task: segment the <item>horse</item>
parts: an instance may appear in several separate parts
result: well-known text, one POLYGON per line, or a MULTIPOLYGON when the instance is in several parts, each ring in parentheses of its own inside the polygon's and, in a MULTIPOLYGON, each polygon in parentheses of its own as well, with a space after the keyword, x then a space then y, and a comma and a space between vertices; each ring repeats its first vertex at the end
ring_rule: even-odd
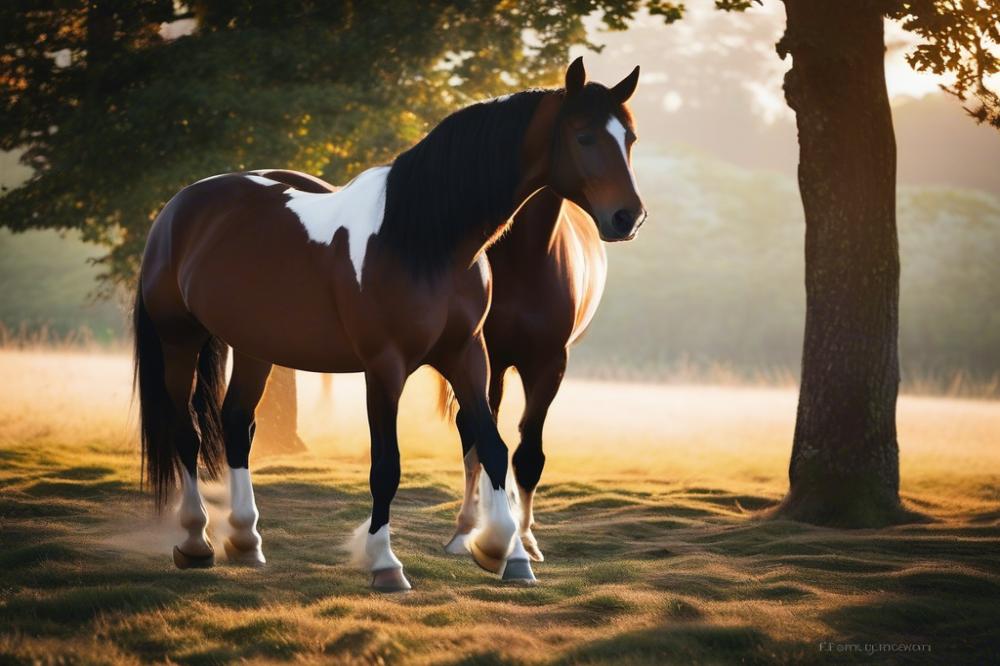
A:
MULTIPOLYGON (((543 188, 522 206, 507 233, 486 251, 493 275, 492 303, 484 327, 491 371, 489 390, 490 407, 496 418, 502 401, 505 376, 510 368, 516 369, 524 390, 525 404, 519 424, 520 441, 512 456, 520 537, 530 559, 541 562, 544 558, 534 535, 533 499, 545 462, 542 434, 548 410, 560 387, 567 366, 569 347, 581 337, 594 317, 602 295, 607 273, 607 258, 601 239, 590 217, 582 208, 558 195, 552 188, 543 188)), ((455 535, 445 544, 445 551, 455 555, 468 553, 479 513, 476 497, 480 466, 475 445, 475 433, 470 415, 460 408, 455 419, 462 445, 465 476, 464 497, 456 519, 455 535)), ((451 401, 447 393, 442 396, 442 408, 451 401)))
POLYGON ((625 104, 638 85, 638 67, 612 88, 588 81, 580 58, 567 67, 564 88, 530 90, 474 104, 451 114, 389 165, 370 168, 336 192, 310 193, 253 172, 221 174, 188 185, 167 202, 150 227, 133 306, 135 383, 138 389, 143 466, 158 509, 180 481, 179 519, 188 536, 172 550, 178 568, 213 566, 216 552, 206 533, 208 518, 199 488, 199 459, 210 478, 221 473, 223 455, 229 472, 231 532, 224 544, 228 560, 242 565, 265 564, 248 461, 256 408, 272 364, 315 372, 364 372, 371 443, 371 515, 355 533, 356 557, 376 591, 404 591, 412 587, 390 545, 390 507, 401 477, 396 425, 398 401, 408 375, 427 364, 447 379, 474 434, 476 453, 484 471, 482 503, 490 509, 469 548, 476 563, 508 582, 535 582, 506 491, 507 448, 498 431, 487 395, 491 372, 482 329, 491 299, 491 272, 483 252, 504 232, 520 205, 546 186, 583 207, 605 241, 631 239, 645 213, 630 170, 631 117, 625 104), (232 376, 226 388, 224 366, 228 347, 233 350, 232 376))
MULTIPOLYGON (((492 302, 483 327, 491 370, 488 401, 496 417, 503 397, 505 375, 511 367, 517 370, 527 399, 519 426, 521 440, 512 457, 517 496, 520 538, 531 561, 545 560, 534 535, 533 498, 545 464, 542 433, 548 410, 559 389, 566 369, 570 346, 578 340, 592 321, 603 293, 607 272, 607 255, 593 222, 583 209, 546 187, 533 195, 518 211, 506 233, 485 251, 492 271, 492 302)), ((457 516, 455 533, 443 547, 448 554, 467 555, 480 512, 476 498, 480 466, 474 444, 474 434, 462 412, 455 416, 462 444, 465 477, 463 502, 457 516)), ((339 189, 322 180, 296 171, 274 170, 261 174, 306 191, 333 192, 339 189)), ((440 410, 447 415, 452 397, 444 383, 440 410)), ((323 398, 331 397, 330 374, 323 374, 323 398)))

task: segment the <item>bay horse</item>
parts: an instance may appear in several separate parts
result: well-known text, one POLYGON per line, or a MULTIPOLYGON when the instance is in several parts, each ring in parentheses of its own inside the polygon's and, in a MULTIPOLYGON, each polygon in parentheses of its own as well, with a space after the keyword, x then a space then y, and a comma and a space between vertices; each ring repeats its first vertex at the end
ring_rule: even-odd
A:
POLYGON ((625 129, 632 123, 625 104, 637 85, 638 68, 612 88, 587 81, 581 58, 567 68, 564 88, 532 90, 472 105, 450 115, 390 165, 368 169, 336 193, 310 193, 254 172, 218 175, 185 187, 166 204, 152 225, 143 258, 134 310, 136 383, 138 387, 144 467, 159 508, 179 479, 181 486, 179 518, 188 535, 173 551, 177 567, 212 566, 215 552, 206 532, 208 520, 198 485, 198 459, 211 477, 221 471, 223 454, 229 470, 231 532, 224 544, 229 560, 254 566, 265 562, 248 462, 256 407, 272 364, 316 372, 364 372, 371 439, 371 516, 357 531, 357 561, 371 574, 371 587, 385 592, 411 588, 390 545, 389 512, 401 476, 396 426, 398 402, 406 378, 421 365, 430 365, 448 381, 474 433, 477 456, 485 472, 488 516, 469 546, 475 562, 509 582, 535 580, 506 494, 507 448, 499 434, 486 394, 491 374, 482 330, 491 297, 491 274, 483 251, 505 230, 518 207, 546 185, 586 209, 604 240, 631 239, 644 213, 628 161, 629 131, 611 134, 612 118, 625 129), (233 349, 233 371, 226 389, 224 367, 227 346, 233 349))
MULTIPOLYGON (((558 195, 552 188, 543 188, 522 206, 509 230, 486 251, 493 277, 492 302, 484 327, 491 371, 489 390, 490 407, 496 418, 502 401, 505 376, 510 368, 515 368, 524 388, 525 404, 519 424, 520 441, 512 457, 517 493, 520 537, 530 560, 544 560, 533 533, 533 499, 545 462, 542 434, 548 410, 560 387, 567 365, 569 348, 585 332, 595 314, 604 290, 607 271, 607 258, 601 238, 590 217, 582 208, 558 195)), ((464 498, 456 520, 456 532, 445 546, 446 553, 463 554, 469 550, 478 519, 477 490, 480 469, 471 414, 460 408, 455 418, 462 444, 465 474, 464 498)), ((609 121, 611 134, 617 129, 617 119, 609 121)), ((451 400, 447 393, 443 396, 442 408, 451 400)))
MULTIPOLYGON (((519 427, 521 439, 512 459, 517 492, 520 535, 529 558, 537 562, 544 559, 533 532, 533 499, 545 462, 542 433, 548 410, 559 389, 566 369, 570 346, 579 339, 592 321, 603 293, 607 271, 606 251, 591 218, 579 207, 547 187, 534 194, 517 212, 509 229, 486 251, 492 274, 492 300, 483 328, 490 364, 489 402, 496 417, 503 397, 504 379, 510 367, 517 369, 525 394, 525 405, 519 427)), ((467 555, 478 518, 477 489, 481 468, 474 444, 474 434, 462 411, 456 417, 462 443, 465 477, 464 494, 453 537, 445 545, 446 553, 467 555)), ((264 175, 302 190, 321 192, 335 192, 338 188, 314 177, 294 171, 272 170, 264 175)), ((447 415, 452 397, 442 381, 441 412, 447 415)), ((323 396, 328 399, 331 392, 329 373, 322 375, 323 396)))

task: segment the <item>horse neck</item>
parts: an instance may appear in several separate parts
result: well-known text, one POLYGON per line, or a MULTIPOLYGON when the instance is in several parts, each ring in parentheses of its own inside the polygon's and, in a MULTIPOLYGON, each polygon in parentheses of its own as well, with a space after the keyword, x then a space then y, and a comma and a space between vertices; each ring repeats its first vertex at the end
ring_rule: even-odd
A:
MULTIPOLYGON (((521 152, 521 176, 511 196, 512 206, 506 215, 497 220, 484 220, 482 225, 467 242, 460 243, 455 264, 461 268, 470 266, 484 251, 491 246, 510 228, 512 219, 523 217, 524 206, 531 205, 532 211, 536 205, 545 209, 540 213, 547 214, 548 209, 552 207, 554 198, 561 206, 561 199, 547 187, 551 155, 552 136, 556 126, 561 97, 560 93, 552 92, 541 100, 522 141, 521 152), (542 196, 537 204, 531 203, 542 196)), ((548 225, 548 239, 552 236, 558 217, 558 205, 548 225)), ((522 226, 531 227, 535 224, 526 224, 522 226)), ((533 242, 525 239, 526 244, 533 242)))
POLYGON ((563 199, 550 188, 546 187, 527 200, 516 214, 512 225, 504 237, 504 247, 521 256, 547 254, 552 245, 562 213, 563 199))

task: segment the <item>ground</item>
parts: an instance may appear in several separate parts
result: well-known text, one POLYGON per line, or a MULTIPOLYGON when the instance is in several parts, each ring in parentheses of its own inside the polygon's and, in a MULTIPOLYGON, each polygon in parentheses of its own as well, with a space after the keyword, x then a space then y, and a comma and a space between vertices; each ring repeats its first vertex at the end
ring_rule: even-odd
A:
MULTIPOLYGON (((571 380, 555 404, 547 433, 548 462, 538 503, 538 538, 547 560, 534 567, 540 583, 534 588, 506 587, 468 560, 443 554, 460 500, 461 470, 458 436, 433 416, 433 384, 419 376, 407 388, 402 415, 403 485, 393 506, 394 546, 415 588, 409 594, 382 596, 368 591, 366 576, 349 567, 341 544, 368 513, 366 430, 361 385, 356 377, 336 379, 332 399, 321 397, 315 378, 303 378, 303 436, 313 449, 308 455, 252 461, 268 567, 253 571, 221 563, 212 570, 176 571, 168 555, 176 536, 169 513, 158 523, 140 490, 133 418, 129 420, 129 367, 124 355, 0 351, 0 663, 83 663, 281 661, 498 664, 507 663, 995 663, 999 658, 1000 594, 1000 402, 903 397, 899 412, 903 499, 934 518, 932 523, 874 531, 833 530, 759 518, 758 511, 775 503, 784 492, 795 405, 795 389, 636 385, 571 380)), ((501 417, 504 434, 513 443, 519 397, 514 389, 501 417)), ((215 524, 222 525, 224 489, 217 485, 208 492, 215 524)))

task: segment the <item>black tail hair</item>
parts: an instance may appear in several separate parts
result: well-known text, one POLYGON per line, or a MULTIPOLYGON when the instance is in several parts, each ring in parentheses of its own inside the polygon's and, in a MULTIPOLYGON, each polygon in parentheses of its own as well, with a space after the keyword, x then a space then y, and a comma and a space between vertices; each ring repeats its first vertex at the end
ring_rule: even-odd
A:
MULTIPOLYGON (((149 484, 152 488, 156 507, 158 511, 165 505, 169 492, 176 484, 181 464, 176 448, 173 429, 174 411, 166 386, 163 354, 159 336, 143 302, 142 287, 138 284, 133 311, 134 350, 133 392, 138 388, 142 458, 142 485, 149 484)), ((200 457, 210 478, 217 476, 224 458, 224 440, 221 419, 221 408, 225 387, 225 365, 228 348, 219 338, 210 337, 199 354, 196 385, 192 403, 201 437, 200 457)))

